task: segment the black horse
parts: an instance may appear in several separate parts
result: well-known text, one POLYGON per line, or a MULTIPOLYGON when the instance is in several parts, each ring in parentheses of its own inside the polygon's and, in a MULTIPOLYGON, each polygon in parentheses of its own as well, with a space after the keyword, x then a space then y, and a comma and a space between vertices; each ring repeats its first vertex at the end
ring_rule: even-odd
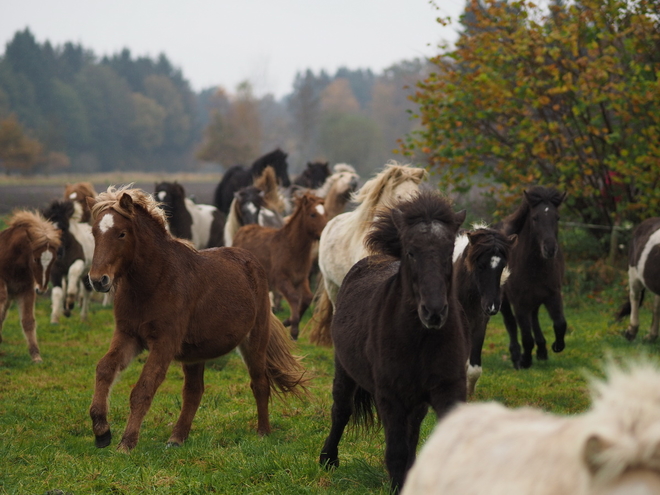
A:
POLYGON ((537 360, 547 360, 548 356, 545 339, 539 323, 538 314, 541 305, 545 306, 553 322, 555 338, 552 348, 554 352, 561 352, 565 346, 564 338, 567 326, 564 315, 561 288, 564 271, 563 255, 558 240, 558 227, 559 215, 558 210, 566 195, 552 188, 536 186, 524 192, 523 201, 515 212, 504 220, 504 231, 506 235, 517 234, 518 240, 512 251, 509 263, 511 274, 504 286, 504 297, 501 310, 510 341, 509 347, 512 361, 515 369, 528 368, 532 365, 532 353, 535 343, 537 348, 537 360), (517 336, 517 326, 521 328, 522 352, 517 336))
POLYGON ((327 178, 331 175, 328 162, 308 162, 304 171, 293 180, 293 185, 309 189, 316 189, 322 186, 327 178))
POLYGON ((471 338, 471 349, 467 373, 468 385, 468 395, 472 395, 481 374, 481 354, 489 319, 500 310, 502 295, 501 283, 508 273, 505 269, 510 256, 511 249, 516 241, 517 235, 506 236, 498 230, 482 227, 463 233, 457 238, 453 256, 454 262, 454 282, 460 302, 466 317, 471 338))
POLYGON ((331 329, 335 350, 335 375, 333 385, 332 427, 320 455, 320 464, 330 467, 338 466, 338 443, 352 414, 356 422, 369 423, 375 407, 384 427, 386 445, 385 460, 394 490, 399 488, 414 461, 421 423, 430 405, 440 418, 456 402, 466 400, 466 363, 469 345, 452 282, 452 255, 456 234, 465 217, 465 211, 454 213, 446 200, 431 191, 422 191, 418 196, 391 209, 380 211, 365 242, 373 255, 356 263, 346 275, 339 292, 331 329))
POLYGON ((240 165, 236 165, 229 168, 216 188, 214 196, 214 205, 227 216, 231 203, 234 198, 234 192, 242 188, 253 184, 253 180, 261 175, 264 170, 267 166, 272 166, 274 169, 279 182, 282 187, 289 187, 291 183, 288 173, 288 164, 286 160, 288 155, 278 148, 273 151, 257 159, 252 165, 250 169, 240 165))

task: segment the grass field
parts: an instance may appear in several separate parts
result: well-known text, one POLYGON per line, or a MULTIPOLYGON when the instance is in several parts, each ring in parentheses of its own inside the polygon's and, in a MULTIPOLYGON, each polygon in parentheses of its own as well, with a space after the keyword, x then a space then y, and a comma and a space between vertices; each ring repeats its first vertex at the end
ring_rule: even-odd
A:
MULTIPOLYGON (((384 444, 382 431, 349 433, 340 443, 340 467, 329 473, 317 466, 318 455, 329 428, 333 367, 331 350, 310 345, 304 332, 298 346, 312 380, 309 399, 274 399, 271 406, 272 435, 264 439, 256 435, 256 411, 245 367, 237 354, 209 365, 206 374, 206 390, 188 442, 180 448, 166 448, 166 443, 181 406, 182 373, 178 364, 173 364, 145 420, 138 445, 129 455, 114 450, 127 419, 129 393, 141 370, 146 354, 141 355, 121 376, 111 395, 109 419, 114 436, 110 448, 95 449, 88 410, 92 395, 96 363, 106 351, 113 329, 113 312, 94 301, 89 322, 81 322, 77 313, 57 326, 49 324, 49 299, 41 296, 37 306, 38 334, 44 364, 36 365, 30 362, 14 304, 5 322, 0 353, 0 493, 21 494, 97 494, 298 493, 388 493, 388 482, 382 459, 384 444)), ((566 351, 523 371, 514 371, 508 358, 508 341, 499 315, 492 319, 484 351, 484 372, 473 401, 499 400, 510 406, 531 405, 562 414, 580 413, 589 406, 584 371, 599 374, 604 357, 610 353, 614 359, 637 359, 643 354, 660 361, 659 347, 638 341, 630 344, 619 334, 625 324, 612 325, 611 318, 622 293, 620 284, 607 293, 590 294, 581 302, 567 295, 567 318, 569 325, 566 351)), ((422 439, 430 433, 435 420, 430 413, 424 423, 422 439)), ((651 321, 647 307, 642 310, 642 327, 645 331, 651 321)), ((547 317, 541 321, 550 342, 552 337, 547 317)))

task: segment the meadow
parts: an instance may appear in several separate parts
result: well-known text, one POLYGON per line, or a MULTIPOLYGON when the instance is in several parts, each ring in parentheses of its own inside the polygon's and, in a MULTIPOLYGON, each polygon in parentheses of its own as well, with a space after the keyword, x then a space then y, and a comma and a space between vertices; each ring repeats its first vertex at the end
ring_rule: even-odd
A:
MULTIPOLYGON (((44 362, 35 366, 29 358, 15 307, 9 310, 0 347, 0 494, 105 494, 292 493, 388 493, 388 483, 383 461, 384 441, 382 431, 348 431, 340 445, 340 468, 328 472, 318 466, 317 457, 329 428, 333 366, 332 350, 311 345, 304 331, 297 346, 312 380, 307 399, 274 398, 271 405, 272 435, 261 439, 256 433, 256 411, 245 367, 236 353, 208 364, 205 379, 206 390, 188 441, 180 448, 166 448, 166 443, 181 406, 182 371, 174 362, 142 426, 140 442, 129 455, 115 450, 127 418, 129 394, 139 375, 147 353, 140 355, 121 376, 111 394, 109 417, 114 436, 112 445, 104 450, 95 448, 88 411, 93 390, 95 365, 107 349, 113 329, 113 313, 95 297, 89 321, 81 322, 77 313, 57 325, 49 324, 50 302, 42 295, 36 307, 39 341, 44 362)), ((620 334, 626 323, 613 323, 612 315, 625 293, 625 282, 622 278, 609 289, 578 296, 566 294, 568 330, 566 351, 523 371, 514 371, 508 357, 508 339, 499 314, 491 320, 484 350, 484 372, 473 401, 497 400, 513 407, 528 405, 563 414, 577 414, 589 407, 586 372, 599 376, 607 355, 616 360, 635 360, 644 355, 660 361, 659 346, 638 341, 629 344, 620 334)), ((422 440, 430 433, 436 419, 430 413, 424 422, 422 440)), ((647 329, 651 319, 647 308, 642 311, 642 329, 647 329)), ((550 321, 542 311, 542 325, 551 341, 550 321)))

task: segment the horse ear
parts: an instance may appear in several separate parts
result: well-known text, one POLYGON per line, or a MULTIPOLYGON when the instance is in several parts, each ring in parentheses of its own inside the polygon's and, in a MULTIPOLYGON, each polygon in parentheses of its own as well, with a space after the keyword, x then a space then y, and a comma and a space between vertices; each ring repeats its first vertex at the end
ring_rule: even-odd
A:
POLYGON ((563 203, 567 195, 567 193, 565 190, 561 195, 559 204, 563 203))
POLYGON ((134 207, 134 203, 131 196, 129 194, 125 193, 123 193, 119 201, 119 206, 128 212, 132 214, 133 212, 134 207))
POLYGON ((402 229, 405 225, 405 220, 403 212, 398 208, 392 208, 391 210, 391 214, 393 222, 397 229, 397 230, 401 231, 402 229))
POLYGON ((518 239, 518 235, 517 234, 513 234, 509 236, 507 238, 510 245, 512 247, 516 244, 518 239))
POLYGON ((455 221, 457 229, 462 225, 466 218, 467 211, 464 209, 454 214, 456 215, 455 216, 455 221))

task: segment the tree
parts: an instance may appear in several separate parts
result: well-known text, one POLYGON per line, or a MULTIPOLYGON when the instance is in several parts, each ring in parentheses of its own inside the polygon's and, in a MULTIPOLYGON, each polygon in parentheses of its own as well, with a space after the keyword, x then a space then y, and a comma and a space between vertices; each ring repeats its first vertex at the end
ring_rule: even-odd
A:
POLYGON ((660 213, 660 100, 658 96, 660 69, 660 30, 655 3, 651 0, 577 0, 569 5, 554 1, 548 13, 526 0, 504 3, 470 1, 465 11, 469 24, 453 51, 445 51, 432 60, 436 71, 419 83, 414 101, 420 105, 419 114, 423 128, 409 137, 405 151, 422 150, 427 153, 430 166, 440 172, 443 182, 463 191, 482 181, 509 202, 533 183, 552 184, 568 192, 568 206, 586 221, 612 225, 623 215, 633 220, 660 213))
POLYGON ((38 141, 27 136, 14 114, 7 118, 0 121, 0 166, 7 172, 19 172, 23 174, 28 174, 32 172, 35 166, 42 158, 42 146, 38 141))

